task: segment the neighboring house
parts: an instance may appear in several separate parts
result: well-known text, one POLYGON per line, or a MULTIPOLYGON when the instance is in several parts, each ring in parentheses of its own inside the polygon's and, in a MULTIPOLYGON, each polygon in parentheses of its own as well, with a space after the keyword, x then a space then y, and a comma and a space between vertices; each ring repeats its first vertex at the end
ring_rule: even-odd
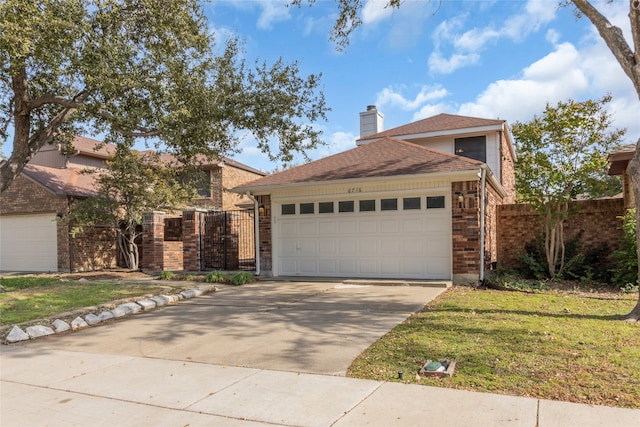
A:
MULTIPOLYGON (((72 143, 73 150, 63 150, 57 145, 48 145, 42 148, 25 167, 22 173, 1 196, 0 211, 0 271, 81 271, 115 267, 117 258, 114 232, 110 229, 94 227, 82 234, 71 236, 71 230, 65 222, 57 220, 66 214, 74 200, 95 195, 93 175, 81 173, 85 168, 104 168, 115 147, 90 138, 76 136, 72 143)), ((226 190, 243 182, 266 175, 260 171, 230 159, 224 158, 217 162, 203 165, 210 178, 212 187, 193 203, 208 210, 227 210, 238 209, 249 200, 245 197, 226 190)))
POLYGON ((627 173, 627 167, 634 155, 636 148, 636 144, 627 145, 609 155, 608 159, 609 163, 608 175, 613 176, 622 175, 622 186, 623 190, 622 194, 624 201, 624 208, 629 209, 635 207, 635 200, 631 181, 627 173))
POLYGON ((442 114, 382 132, 382 116, 372 105, 361 115, 361 135, 356 148, 249 182, 233 190, 242 193, 249 192, 258 199, 261 213, 259 235, 261 272, 275 276, 311 276, 451 280, 455 283, 477 283, 496 259, 496 206, 515 201, 515 155, 509 129, 505 121, 442 114))

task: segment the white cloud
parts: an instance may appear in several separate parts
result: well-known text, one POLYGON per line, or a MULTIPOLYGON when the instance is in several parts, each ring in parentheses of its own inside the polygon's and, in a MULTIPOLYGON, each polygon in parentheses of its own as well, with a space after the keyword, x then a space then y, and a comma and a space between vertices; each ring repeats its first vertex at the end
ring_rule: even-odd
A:
POLYGON ((288 2, 280 0, 281 1, 263 1, 259 2, 259 5, 262 10, 257 22, 257 26, 259 29, 268 30, 272 28, 274 23, 285 21, 290 19, 290 10, 287 6, 288 2))
POLYGON ((362 9, 361 16, 362 21, 364 25, 378 22, 385 19, 389 17, 393 14, 394 9, 390 7, 386 7, 388 0, 368 0, 365 4, 362 9))
POLYGON ((400 93, 391 88, 386 88, 377 94, 376 105, 382 108, 386 106, 398 107, 403 110, 408 111, 414 110, 421 107, 423 104, 446 97, 449 94, 447 90, 439 86, 422 86, 418 94, 412 99, 407 99, 400 93))
POLYGON ((478 63, 480 59, 480 55, 475 53, 469 54, 461 54, 457 53, 452 55, 448 58, 444 58, 439 51, 435 51, 429 56, 428 63, 429 71, 440 74, 450 74, 456 70, 466 66, 478 63))
POLYGON ((494 43, 503 38, 519 41, 523 40, 526 36, 535 31, 555 18, 556 8, 550 6, 549 2, 544 0, 529 0, 525 6, 524 11, 506 18, 497 26, 491 23, 484 27, 477 27, 460 33, 469 15, 460 15, 448 21, 444 21, 436 27, 433 34, 435 49, 430 55, 428 63, 430 73, 449 74, 463 67, 480 63, 480 53, 489 43, 494 43))

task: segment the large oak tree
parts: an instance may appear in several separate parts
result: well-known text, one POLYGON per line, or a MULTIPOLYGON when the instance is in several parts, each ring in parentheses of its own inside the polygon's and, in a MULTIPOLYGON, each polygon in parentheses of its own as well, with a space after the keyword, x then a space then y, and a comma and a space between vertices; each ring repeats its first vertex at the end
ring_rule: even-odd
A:
MULTIPOLYGON (((623 32, 620 28, 613 25, 600 10, 598 10, 589 0, 563 0, 561 4, 565 6, 575 6, 578 16, 585 16, 591 21, 626 74, 633 84, 640 100, 640 0, 629 0, 629 14, 632 42, 631 47, 624 37, 623 32)), ((359 17, 363 6, 363 0, 335 0, 338 5, 338 16, 330 35, 332 40, 336 42, 338 49, 344 49, 349 43, 349 38, 351 34, 362 22, 359 17)), ((640 137, 636 144, 635 155, 628 165, 627 172, 630 178, 635 198, 636 212, 636 223, 640 226, 640 137)), ((627 319, 633 321, 640 321, 640 294, 638 301, 632 312, 627 315, 627 319)), ((399 8, 404 3, 400 0, 387 0, 387 7, 399 8)), ((290 4, 299 6, 305 0, 292 0, 290 4)), ((640 248, 640 233, 637 233, 637 246, 640 248)), ((308 4, 313 4, 317 0, 307 0, 308 4)), ((640 284, 640 266, 637 278, 640 284)), ((638 258, 640 262, 640 250, 638 250, 638 258)), ((550 3, 548 7, 554 7, 550 3)))
POLYGON ((13 148, 9 158, 0 165, 0 191, 4 191, 38 150, 47 143, 69 143, 75 133, 102 137, 108 142, 130 146, 140 138, 173 154, 185 164, 197 154, 216 156, 233 152, 244 132, 250 132, 270 159, 288 163, 296 152, 303 152, 321 143, 320 134, 312 125, 319 120, 326 120, 324 95, 319 91, 320 75, 300 76, 298 64, 282 62, 246 64, 238 39, 215 40, 198 0, 3 0, 0 4, 0 134, 3 142, 12 136, 13 148))

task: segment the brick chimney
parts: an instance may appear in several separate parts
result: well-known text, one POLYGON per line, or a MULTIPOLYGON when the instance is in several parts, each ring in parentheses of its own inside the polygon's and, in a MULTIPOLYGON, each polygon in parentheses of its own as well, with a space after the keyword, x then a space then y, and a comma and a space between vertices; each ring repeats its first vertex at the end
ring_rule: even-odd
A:
POLYGON ((384 130, 383 122, 384 116, 377 110, 375 105, 368 105, 366 111, 360 113, 360 139, 369 135, 375 134, 384 130))

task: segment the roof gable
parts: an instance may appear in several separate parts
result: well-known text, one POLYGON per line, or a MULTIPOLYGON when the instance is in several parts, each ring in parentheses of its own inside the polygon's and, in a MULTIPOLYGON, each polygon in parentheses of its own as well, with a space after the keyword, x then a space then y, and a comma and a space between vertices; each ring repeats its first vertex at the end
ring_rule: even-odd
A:
POLYGON ((506 122, 503 120, 487 119, 448 114, 443 113, 430 117, 374 134, 359 139, 356 141, 365 141, 387 137, 401 137, 407 135, 411 135, 438 132, 457 130, 491 126, 501 126, 506 122))
POLYGON ((454 172, 473 170, 478 169, 483 163, 478 161, 428 148, 393 138, 383 138, 334 155, 261 178, 236 188, 241 189, 303 183, 310 183, 337 180, 426 174, 431 173, 454 172))

